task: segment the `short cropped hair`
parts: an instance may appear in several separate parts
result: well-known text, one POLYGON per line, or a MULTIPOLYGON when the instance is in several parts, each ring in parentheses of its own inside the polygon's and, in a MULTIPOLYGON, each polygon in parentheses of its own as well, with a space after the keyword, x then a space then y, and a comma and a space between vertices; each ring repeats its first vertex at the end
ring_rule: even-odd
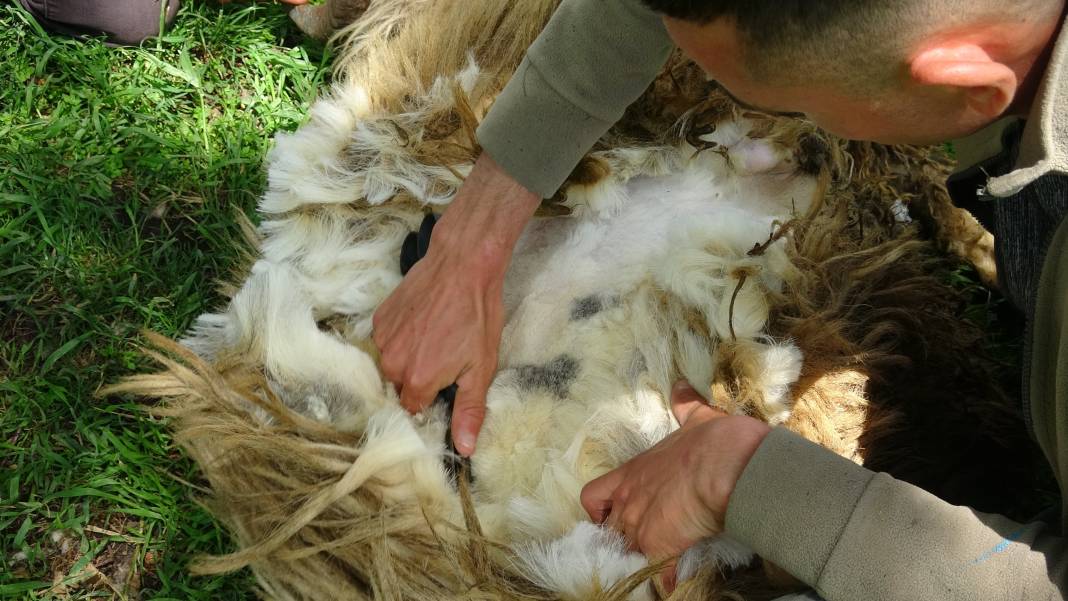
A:
POLYGON ((800 83, 817 80, 838 82, 847 90, 863 93, 876 91, 901 72, 909 50, 919 38, 939 27, 955 27, 973 20, 1001 19, 1054 4, 1044 0, 642 0, 652 10, 673 18, 702 24, 725 18, 733 20, 741 36, 746 63, 757 77, 772 78, 785 83, 800 83))

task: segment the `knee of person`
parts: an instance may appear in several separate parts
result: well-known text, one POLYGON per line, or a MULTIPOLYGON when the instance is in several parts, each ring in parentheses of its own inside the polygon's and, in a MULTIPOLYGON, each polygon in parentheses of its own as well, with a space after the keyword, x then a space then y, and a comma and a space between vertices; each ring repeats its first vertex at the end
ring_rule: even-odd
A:
MULTIPOLYGON (((116 20, 108 28, 102 28, 109 38, 110 42, 123 45, 137 45, 147 39, 162 35, 172 24, 180 6, 180 0, 139 0, 138 4, 146 5, 156 10, 146 10, 139 5, 139 10, 130 11, 125 18, 116 20), (163 16, 163 29, 161 32, 161 12, 165 9, 160 4, 166 1, 165 12, 163 16)), ((122 0, 121 3, 134 4, 134 0, 122 0)))
POLYGON ((171 25, 180 7, 180 0, 68 0, 64 2, 50 2, 46 0, 22 0, 23 7, 47 30, 80 38, 87 37, 106 36, 108 43, 123 45, 136 45, 145 40, 162 34, 161 21, 165 29, 171 25))

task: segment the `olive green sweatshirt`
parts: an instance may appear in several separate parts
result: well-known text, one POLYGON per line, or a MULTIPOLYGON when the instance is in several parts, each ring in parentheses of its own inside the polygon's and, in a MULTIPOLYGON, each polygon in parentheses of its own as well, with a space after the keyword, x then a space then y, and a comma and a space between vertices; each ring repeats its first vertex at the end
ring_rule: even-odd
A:
MULTIPOLYGON (((813 587, 829 601, 884 600, 1006 600, 1061 599, 1068 588, 1068 540, 1061 538, 1060 526, 1038 522, 1025 524, 949 504, 914 486, 857 465, 780 427, 769 434, 749 463, 730 498, 726 519, 727 533, 813 587)), ((673 46, 659 18, 635 0, 565 0, 477 132, 484 149, 525 187, 546 197, 552 195, 584 153, 621 116, 626 106, 639 96, 660 69, 673 46)), ((1027 404, 1033 431, 1062 488, 1068 473, 1068 220, 1061 221, 1046 249, 1032 314, 1027 404)), ((1068 36, 1061 36, 1023 134, 1016 170, 987 182, 987 194, 1006 198, 1042 178, 1068 174, 1068 52, 1068 36)), ((1068 511, 1063 506, 1061 523, 1067 523, 1068 511)), ((974 150, 964 144, 962 155, 974 150)))

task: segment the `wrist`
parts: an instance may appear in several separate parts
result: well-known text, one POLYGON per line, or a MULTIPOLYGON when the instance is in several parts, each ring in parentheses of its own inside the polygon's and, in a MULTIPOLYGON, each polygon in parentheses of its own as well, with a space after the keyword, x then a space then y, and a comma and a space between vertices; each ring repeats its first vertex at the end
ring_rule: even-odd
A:
POLYGON ((745 416, 731 416, 714 420, 714 431, 709 431, 709 438, 715 441, 714 446, 719 448, 721 453, 730 454, 719 464, 722 469, 710 470, 708 474, 708 480, 699 490, 704 494, 700 500, 722 527, 732 493, 753 456, 771 430, 770 426, 754 418, 745 416))
POLYGON ((432 235, 431 251, 443 255, 480 275, 503 278, 515 246, 525 227, 542 200, 513 179, 484 152, 454 199, 446 209, 432 235))

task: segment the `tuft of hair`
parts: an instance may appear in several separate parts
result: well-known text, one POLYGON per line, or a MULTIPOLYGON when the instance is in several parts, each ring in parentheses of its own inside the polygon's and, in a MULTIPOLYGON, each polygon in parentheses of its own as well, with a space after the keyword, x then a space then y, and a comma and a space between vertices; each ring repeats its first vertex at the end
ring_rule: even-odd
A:
MULTIPOLYGON (((533 543, 519 551, 518 570, 529 577, 532 582, 547 590, 560 591, 566 601, 580 601, 595 598, 616 583, 624 580, 646 567, 647 561, 640 553, 628 551, 626 541, 618 532, 587 522, 580 522, 565 536, 547 543, 533 543)), ((648 583, 642 583, 629 593, 626 601, 652 601, 652 591, 648 583)))

